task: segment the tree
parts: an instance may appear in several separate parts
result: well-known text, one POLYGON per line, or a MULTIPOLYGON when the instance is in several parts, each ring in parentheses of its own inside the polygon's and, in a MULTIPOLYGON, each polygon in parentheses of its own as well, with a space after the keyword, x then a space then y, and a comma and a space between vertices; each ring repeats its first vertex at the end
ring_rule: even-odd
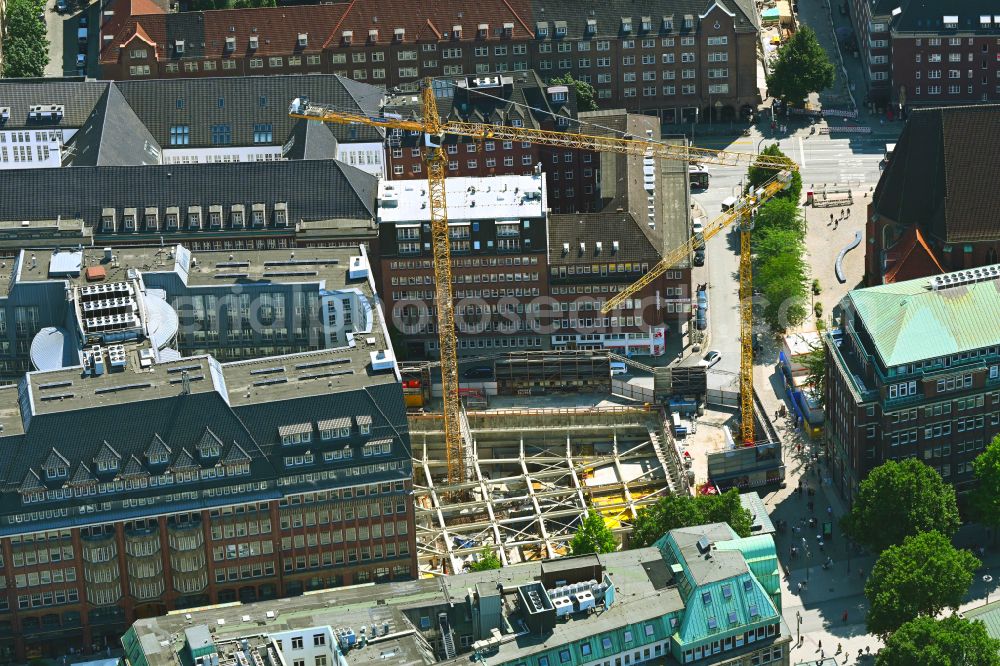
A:
POLYGON ((599 109, 596 102, 596 92, 592 85, 575 78, 568 73, 561 77, 553 77, 548 82, 553 85, 563 85, 572 86, 576 89, 577 111, 591 111, 599 109))
POLYGON ((841 526, 848 536, 877 553, 892 545, 901 544, 907 536, 935 530, 950 538, 958 529, 960 522, 954 489, 943 481, 937 471, 913 457, 899 462, 889 461, 874 469, 860 485, 859 491, 849 514, 842 519, 841 526))
POLYGON ((978 520, 994 529, 994 538, 1000 527, 1000 435, 997 435, 982 454, 978 456, 973 463, 974 474, 977 481, 977 485, 970 494, 970 503, 978 520))
POLYGON ((950 616, 939 620, 928 617, 919 617, 904 624, 890 636, 885 645, 878 653, 875 662, 876 666, 911 666, 918 664, 925 666, 951 666, 955 665, 1000 666, 1000 641, 989 636, 983 623, 978 621, 972 622, 957 616, 950 616))
POLYGON ((590 509, 569 543, 570 553, 574 555, 611 553, 617 549, 617 542, 613 533, 607 526, 602 516, 594 510, 590 509))
POLYGON ((815 32, 809 26, 801 26, 792 39, 779 49, 778 57, 766 79, 770 95, 788 102, 794 105, 801 104, 808 94, 825 90, 834 84, 835 69, 826 52, 817 40, 815 32))
POLYGON ((764 297, 762 317, 774 332, 782 332, 801 323, 807 314, 806 301, 808 294, 806 265, 803 260, 803 243, 801 233, 794 229, 776 227, 763 233, 754 242, 755 263, 754 284, 764 297))
POLYGON ((6 78, 33 77, 41 77, 49 60, 45 23, 38 19, 39 5, 32 0, 10 0, 7 4, 6 26, 3 47, 4 58, 2 75, 6 78))
POLYGON ((651 545, 670 530, 716 522, 726 522, 741 538, 751 535, 752 516, 749 511, 743 508, 736 488, 721 495, 700 495, 693 497, 686 495, 666 495, 654 504, 641 508, 638 512, 629 541, 630 547, 635 548, 651 545))
POLYGON ((488 547, 484 547, 478 560, 469 564, 469 570, 475 572, 499 569, 502 567, 502 562, 493 550, 488 547))
MULTIPOLYGON (((760 155, 780 158, 793 168, 791 181, 788 188, 775 195, 773 199, 788 199, 797 203, 801 197, 802 185, 802 176, 794 166, 794 162, 780 150, 779 145, 775 143, 764 148, 760 155)), ((747 178, 747 192, 763 185, 774 177, 778 170, 773 167, 757 166, 755 161, 748 169, 747 178)))
POLYGON ((800 238, 804 238, 806 227, 802 209, 795 200, 788 198, 775 198, 760 206, 754 219, 753 240, 758 241, 765 237, 770 233, 778 230, 795 232, 800 238))
POLYGON ((934 617, 946 608, 957 609, 970 589, 974 573, 982 563, 968 551, 955 549, 948 538, 935 530, 907 537, 901 545, 892 545, 880 554, 865 585, 865 593, 870 605, 866 620, 868 630, 885 638, 908 622, 920 616, 934 617))
POLYGON ((813 386, 815 393, 814 397, 818 400, 821 405, 825 405, 825 396, 826 374, 827 367, 825 349, 821 346, 811 350, 800 357, 800 361, 806 370, 807 383, 813 386))

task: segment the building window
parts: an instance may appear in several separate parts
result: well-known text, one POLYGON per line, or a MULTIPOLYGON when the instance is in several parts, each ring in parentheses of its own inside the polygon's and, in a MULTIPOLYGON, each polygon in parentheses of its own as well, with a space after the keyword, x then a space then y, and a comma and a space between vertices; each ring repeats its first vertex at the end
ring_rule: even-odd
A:
POLYGON ((273 139, 273 128, 272 124, 255 124, 254 129, 254 143, 260 144, 261 143, 270 143, 273 139))
POLYGON ((190 134, 188 125, 176 125, 170 127, 170 145, 189 145, 190 134))
POLYGON ((230 125, 226 124, 211 125, 211 143, 214 145, 230 145, 232 140, 230 125))

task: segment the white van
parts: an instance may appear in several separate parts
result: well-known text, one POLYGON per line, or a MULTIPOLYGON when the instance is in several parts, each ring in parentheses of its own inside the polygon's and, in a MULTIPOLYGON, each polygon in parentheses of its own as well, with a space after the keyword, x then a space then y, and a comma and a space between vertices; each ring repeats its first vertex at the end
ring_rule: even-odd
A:
POLYGON ((737 201, 737 197, 731 196, 722 201, 721 208, 723 212, 729 211, 731 209, 735 206, 737 201))
POLYGON ((627 374, 628 370, 626 365, 624 362, 616 361, 611 361, 610 364, 610 372, 611 376, 622 375, 627 374))

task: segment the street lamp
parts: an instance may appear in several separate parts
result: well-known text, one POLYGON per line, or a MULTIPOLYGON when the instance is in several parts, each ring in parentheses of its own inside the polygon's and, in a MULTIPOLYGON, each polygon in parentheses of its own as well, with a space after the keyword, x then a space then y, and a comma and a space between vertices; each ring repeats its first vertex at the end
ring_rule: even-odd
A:
POLYGON ((697 123, 699 114, 699 108, 695 106, 694 113, 694 118, 692 121, 691 133, 692 139, 692 143, 695 136, 695 124, 697 123))
POLYGON ((767 137, 763 137, 758 143, 757 152, 758 156, 761 152, 761 146, 767 139, 767 137))
POLYGON ((986 596, 986 600, 984 605, 988 605, 989 601, 990 584, 993 580, 992 575, 986 574, 982 576, 984 584, 986 596))

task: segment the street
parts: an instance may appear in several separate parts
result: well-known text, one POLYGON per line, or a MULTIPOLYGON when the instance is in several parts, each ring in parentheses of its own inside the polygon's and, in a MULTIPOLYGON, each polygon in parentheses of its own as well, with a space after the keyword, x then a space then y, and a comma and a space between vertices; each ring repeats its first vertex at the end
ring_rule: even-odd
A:
MULTIPOLYGON (((824 185, 842 184, 851 186, 861 199, 862 192, 868 192, 878 181, 885 142, 885 138, 838 138, 830 135, 810 134, 808 124, 800 120, 783 135, 777 136, 777 142, 782 151, 798 163, 803 177, 803 192, 824 185)), ((735 235, 721 232, 707 242, 705 267, 695 269, 694 282, 709 284, 709 326, 711 336, 708 347, 721 351, 723 358, 709 373, 709 388, 729 388, 735 390, 739 370, 738 265, 738 241, 735 235)), ((724 199, 739 194, 746 167, 709 167, 711 175, 710 186, 706 191, 693 194, 692 198, 711 220, 722 213, 721 204, 724 199)), ((703 141, 695 141, 700 146, 749 153, 774 143, 775 139, 764 136, 754 129, 750 136, 731 141, 708 137, 703 141)))

